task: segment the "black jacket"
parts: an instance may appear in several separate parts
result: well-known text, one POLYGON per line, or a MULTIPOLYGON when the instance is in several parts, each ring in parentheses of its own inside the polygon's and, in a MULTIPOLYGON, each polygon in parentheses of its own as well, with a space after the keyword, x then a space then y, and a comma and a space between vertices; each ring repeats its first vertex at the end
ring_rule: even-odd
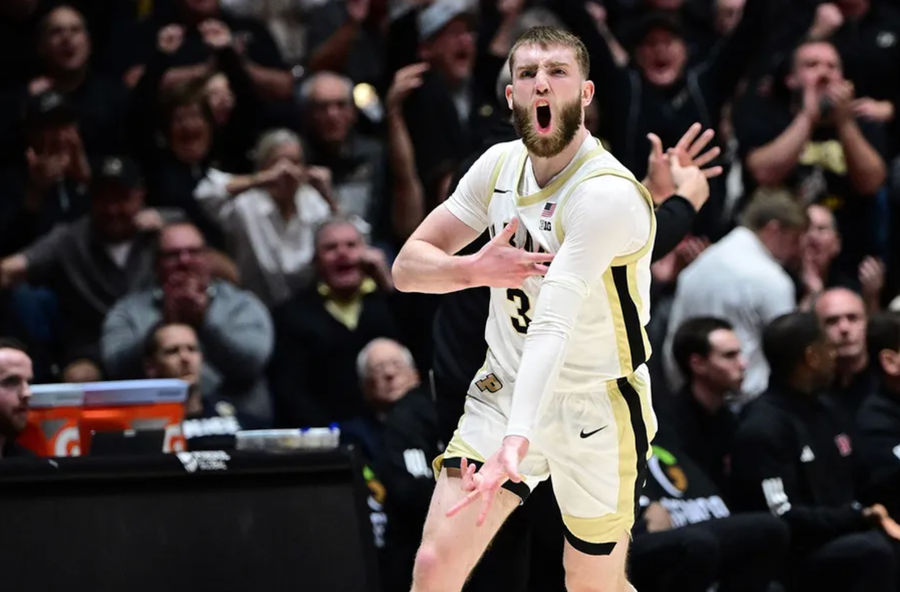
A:
POLYGON ((679 393, 672 397, 665 397, 659 405, 660 425, 660 432, 669 435, 668 441, 688 455, 718 487, 722 492, 727 490, 726 476, 730 469, 730 452, 737 423, 735 415, 724 404, 716 413, 711 414, 697 402, 686 385, 679 393))
POLYGON ((864 401, 857 417, 858 440, 857 445, 857 455, 865 471, 867 487, 867 497, 886 505, 892 516, 896 516, 900 509, 900 393, 890 392, 884 386, 864 401))
POLYGON ((859 505, 855 503, 851 441, 836 412, 824 399, 770 386, 770 390, 748 406, 735 436, 732 454, 733 504, 735 508, 745 510, 769 510, 785 519, 791 527, 793 540, 799 547, 816 546, 843 534, 864 529, 866 525, 859 505))
POLYGON ((276 425, 283 427, 323 426, 366 414, 356 371, 356 356, 367 343, 377 337, 398 338, 390 295, 377 291, 363 296, 361 312, 357 327, 352 331, 336 319, 326 310, 324 297, 313 286, 289 300, 274 311, 273 318, 276 329, 276 343, 269 371, 269 382, 273 397, 276 425))

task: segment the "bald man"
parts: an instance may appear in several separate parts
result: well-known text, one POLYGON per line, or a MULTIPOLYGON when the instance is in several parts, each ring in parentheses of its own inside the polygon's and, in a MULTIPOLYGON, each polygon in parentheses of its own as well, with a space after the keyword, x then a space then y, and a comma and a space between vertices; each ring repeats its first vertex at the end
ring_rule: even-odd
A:
POLYGON ((863 400, 876 389, 876 381, 870 365, 866 345, 866 330, 867 316, 864 301, 858 293, 844 287, 835 287, 824 291, 814 302, 814 311, 825 332, 828 340, 835 348, 836 353, 835 366, 835 380, 831 390, 831 395, 841 411, 848 426, 854 429, 856 422, 856 415, 863 400))

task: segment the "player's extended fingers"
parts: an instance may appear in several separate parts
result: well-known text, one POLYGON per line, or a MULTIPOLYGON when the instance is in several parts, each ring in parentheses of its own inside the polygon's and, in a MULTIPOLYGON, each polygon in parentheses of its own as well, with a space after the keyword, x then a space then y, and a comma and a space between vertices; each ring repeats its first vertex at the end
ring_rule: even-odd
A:
POLYGON ((514 235, 518 227, 519 221, 517 217, 511 219, 509 223, 505 226, 501 232, 496 235, 492 242, 502 244, 507 244, 512 236, 514 235))
POLYGON ((674 150, 677 152, 682 152, 687 153, 689 148, 703 127, 699 122, 694 122, 688 129, 675 145, 674 150))
POLYGON ((529 276, 538 275, 544 276, 549 270, 549 266, 541 264, 532 264, 528 274, 529 276))
POLYGON ((724 170, 722 166, 715 166, 711 167, 702 169, 703 174, 707 178, 713 178, 718 176, 722 174, 724 170))
POLYGON ((710 128, 704 131, 690 146, 687 152, 692 159, 697 157, 701 152, 709 143, 715 135, 715 131, 710 128))
POLYGON ((445 514, 448 517, 453 517, 466 507, 477 500, 481 496, 482 492, 477 490, 471 492, 464 498, 451 507, 445 514))
POLYGON ((499 487, 498 485, 481 492, 481 497, 483 501, 482 508, 476 521, 476 525, 480 527, 484 524, 486 518, 493 504, 494 498, 499 487))
POLYGON ((521 256, 521 261, 524 263, 545 263, 550 262, 554 259, 555 255, 552 253, 537 253, 523 252, 521 256))
POLYGON ((465 491, 471 491, 476 489, 476 483, 475 476, 477 467, 474 463, 468 465, 462 461, 461 466, 462 489, 465 491))
POLYGON ((705 152, 693 158, 693 162, 696 166, 701 167, 718 157, 721 152, 721 148, 716 145, 705 152))

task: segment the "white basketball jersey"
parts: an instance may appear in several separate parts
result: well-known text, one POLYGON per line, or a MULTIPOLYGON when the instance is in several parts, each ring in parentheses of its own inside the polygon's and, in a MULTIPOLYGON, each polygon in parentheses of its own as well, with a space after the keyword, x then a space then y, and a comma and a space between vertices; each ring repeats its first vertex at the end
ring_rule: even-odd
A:
MULTIPOLYGON (((649 320, 650 261, 655 229, 652 201, 648 192, 621 163, 602 147, 597 139, 589 138, 570 164, 543 188, 531 194, 522 195, 527 189, 527 151, 521 140, 503 144, 490 181, 492 195, 488 204, 489 233, 494 237, 515 216, 521 221, 513 243, 529 251, 558 253, 565 236, 561 215, 568 197, 578 185, 588 179, 603 175, 612 175, 632 181, 646 202, 651 214, 649 238, 639 237, 644 246, 633 252, 620 254, 590 291, 575 324, 555 389, 561 393, 601 389, 604 381, 629 375, 650 357, 650 346, 644 328, 649 320)), ((492 289, 486 339, 489 347, 488 362, 491 368, 500 369, 507 379, 514 379, 518 369, 528 328, 540 294, 543 277, 533 276, 525 281, 521 289, 492 289)))

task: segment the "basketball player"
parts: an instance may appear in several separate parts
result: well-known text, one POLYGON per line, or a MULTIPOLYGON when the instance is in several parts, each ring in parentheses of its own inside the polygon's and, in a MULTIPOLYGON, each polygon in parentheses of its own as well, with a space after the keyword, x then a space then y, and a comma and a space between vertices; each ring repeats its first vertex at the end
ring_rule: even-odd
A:
MULTIPOLYGON (((648 191, 585 130, 582 117, 594 94, 586 49, 579 39, 557 28, 537 27, 522 35, 510 52, 512 83, 505 91, 521 140, 492 146, 468 171, 451 197, 428 216, 403 247, 394 264, 395 285, 401 290, 440 293, 476 286, 492 287, 486 334, 489 349, 485 365, 474 378, 457 431, 436 466, 441 468, 414 568, 413 592, 458 590, 504 520, 538 483, 550 475, 566 528, 564 559, 568 591, 630 591, 624 567, 636 500, 656 423, 651 405, 648 374, 644 363, 651 352, 644 330, 649 314, 650 254, 655 233, 653 206, 648 191), (473 256, 453 256, 487 228, 494 238, 473 256)), ((679 195, 695 196, 709 191, 704 175, 696 166, 682 167, 672 159, 672 172, 679 195)))

